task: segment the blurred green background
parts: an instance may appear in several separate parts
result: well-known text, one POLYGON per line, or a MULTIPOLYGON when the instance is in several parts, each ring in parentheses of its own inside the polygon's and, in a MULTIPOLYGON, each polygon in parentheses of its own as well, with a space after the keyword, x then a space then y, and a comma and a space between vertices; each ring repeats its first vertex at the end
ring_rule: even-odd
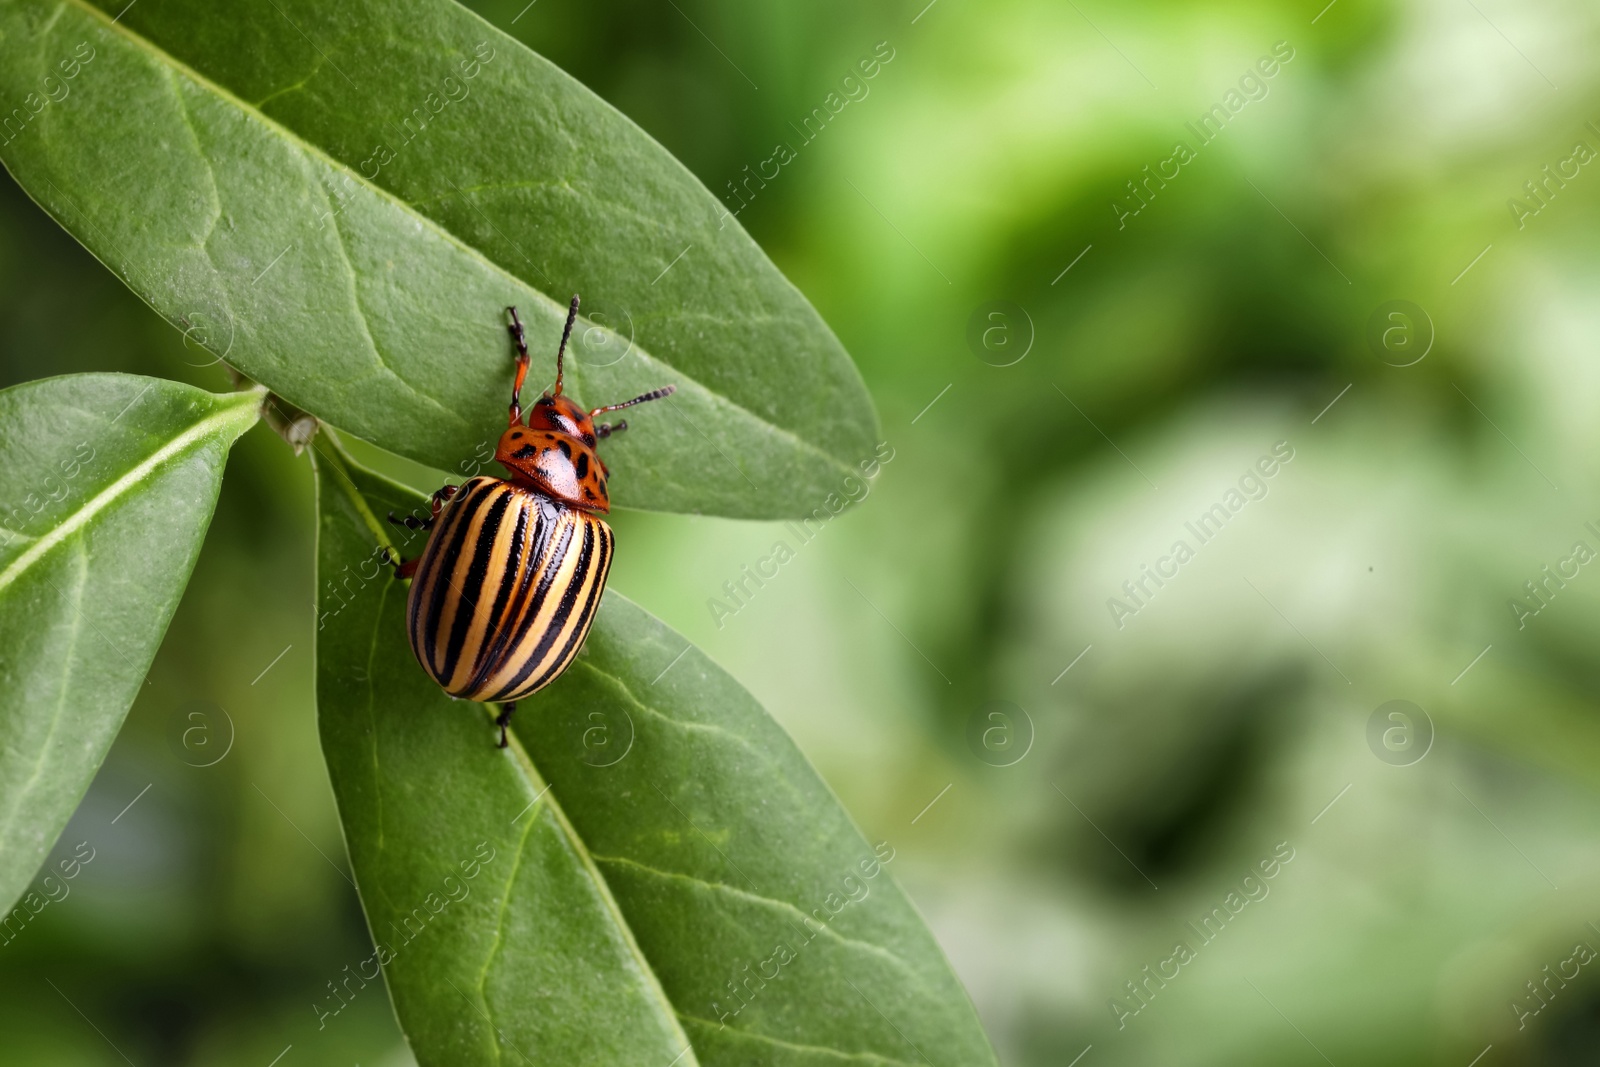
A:
MULTIPOLYGON (((1600 151, 1600 8, 1577 0, 1376 2, 811 2, 488 0, 472 5, 629 114, 720 194, 787 141, 797 152, 738 217, 841 335, 878 401, 892 455, 862 506, 831 523, 731 616, 708 603, 789 533, 780 525, 622 512, 614 586, 689 635, 747 685, 798 740, 870 837, 894 843, 896 871, 947 949, 1007 1066, 1129 1064, 1600 1064, 1600 665, 1600 569, 1573 562, 1575 541, 1600 551, 1599 169, 1574 157, 1576 144, 1600 151), (1204 545, 1188 528, 1275 447, 1292 454, 1204 545), (894 56, 811 142, 794 129, 882 41, 894 56), (1191 127, 1217 103, 1227 127, 1203 147, 1191 127), (1246 77, 1278 47, 1273 77, 1246 77), (1195 557, 1160 564, 1181 538, 1195 557), (1392 699, 1422 709, 1388 719, 1392 699)), ((370 953, 315 735, 311 486, 307 464, 261 427, 238 445, 199 568, 128 724, 57 852, 87 840, 96 858, 0 958, 0 1064, 409 1064, 387 1003, 375 988, 320 1029, 313 1005, 343 968, 370 953)), ((74 371, 121 369, 225 389, 224 369, 158 319, 5 180, 0 195, 0 385, 74 371)))

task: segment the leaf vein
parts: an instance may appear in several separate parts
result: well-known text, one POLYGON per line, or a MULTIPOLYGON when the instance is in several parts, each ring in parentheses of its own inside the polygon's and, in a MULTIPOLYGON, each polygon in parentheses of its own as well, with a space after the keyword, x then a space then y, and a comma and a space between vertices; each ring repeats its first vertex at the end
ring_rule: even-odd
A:
POLYGON ((447 407, 435 398, 419 389, 400 375, 390 366, 371 329, 371 323, 361 299, 359 278, 349 251, 345 234, 338 217, 340 212, 334 210, 332 227, 336 237, 336 246, 348 273, 350 302, 378 369, 378 373, 396 382, 414 396, 418 397, 444 416, 459 424, 466 422, 459 413, 447 407))
POLYGON ((319 57, 310 72, 298 81, 269 93, 258 101, 254 102, 251 106, 259 110, 263 108, 268 102, 293 92, 301 90, 319 73, 323 66, 323 60, 319 57))
MULTIPOLYGON (((782 911, 791 912, 802 921, 810 921, 815 925, 815 919, 790 902, 746 891, 726 883, 711 881, 689 874, 657 868, 628 857, 592 854, 596 862, 636 868, 661 878, 684 881, 705 889, 728 894, 753 903, 775 907, 782 911)), ((848 937, 835 931, 831 925, 822 925, 820 930, 843 946, 856 948, 887 959, 922 984, 918 970, 902 957, 881 945, 848 937)))
POLYGON ((177 111, 193 141, 195 153, 205 165, 210 213, 204 232, 196 243, 198 249, 210 260, 209 241, 223 213, 214 164, 203 148, 198 130, 194 126, 189 105, 175 71, 170 68, 163 68, 171 87, 177 103, 177 111))
POLYGON ((774 762, 753 741, 719 724, 687 721, 677 718, 640 699, 626 679, 619 675, 605 670, 585 659, 580 659, 573 665, 574 669, 580 667, 600 677, 616 684, 637 709, 683 730, 718 734, 726 737, 768 763, 774 762))
MULTIPOLYGON (((401 196, 374 181, 208 77, 120 23, 114 22, 105 12, 84 0, 68 0, 139 49, 263 124, 298 148, 302 154, 348 176, 352 182, 370 191, 498 275, 521 284, 548 305, 548 309, 556 318, 564 315, 567 306, 463 238, 401 196)), ((773 433, 800 446, 803 451, 815 455, 842 472, 853 473, 855 467, 793 431, 767 419, 734 400, 700 383, 679 367, 672 370, 730 408, 743 413, 773 433)), ((672 366, 641 348, 637 349, 648 362, 672 366)), ((395 378, 418 396, 427 396, 396 374, 395 378)), ((462 417, 427 397, 459 422, 462 417)), ((395 373, 385 365, 387 373, 395 373)))
MULTIPOLYGON (((494 941, 486 958, 476 984, 479 995, 482 999, 493 1030, 493 1005, 487 996, 486 988, 489 972, 497 955, 503 947, 506 919, 516 880, 529 838, 534 827, 539 821, 537 812, 528 821, 521 834, 495 924, 494 941)), ((491 1042, 495 1050, 497 1063, 500 1057, 498 1044, 491 1033, 491 1042)))
MULTIPOLYGON (((738 745, 762 763, 781 772, 781 767, 772 754, 750 739, 719 724, 687 721, 670 715, 640 698, 628 681, 619 675, 603 670, 591 661, 580 659, 569 670, 581 667, 615 684, 636 709, 683 731, 721 735, 738 745)), ((778 773, 775 778, 797 801, 808 800, 786 774, 778 773)))
POLYGON ((677 1013, 682 1020, 710 1028, 714 1026, 720 1031, 730 1029, 738 1037, 800 1052, 820 1054, 842 1061, 896 1065, 903 1067, 919 1067, 915 1062, 885 1056, 871 1052, 849 1052, 828 1047, 790 1042, 768 1035, 745 1029, 733 1028, 682 1012, 677 1013))

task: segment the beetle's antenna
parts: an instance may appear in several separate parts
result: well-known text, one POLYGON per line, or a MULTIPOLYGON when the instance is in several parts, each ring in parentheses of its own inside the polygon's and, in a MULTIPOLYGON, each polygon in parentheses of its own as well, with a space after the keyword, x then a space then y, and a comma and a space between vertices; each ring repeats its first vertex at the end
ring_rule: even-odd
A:
POLYGON ((579 296, 574 294, 570 306, 557 356, 557 375, 553 395, 560 396, 562 392, 564 363, 564 352, 571 334, 579 308, 579 296))
POLYGON ((509 425, 516 425, 521 419, 520 391, 524 384, 528 371, 530 359, 525 339, 524 331, 515 307, 507 307, 511 320, 508 329, 516 349, 516 368, 512 395, 509 411, 509 425))
POLYGON ((628 408, 643 403, 664 398, 676 392, 676 385, 667 385, 620 403, 597 408, 590 412, 590 417, 603 413, 628 408))

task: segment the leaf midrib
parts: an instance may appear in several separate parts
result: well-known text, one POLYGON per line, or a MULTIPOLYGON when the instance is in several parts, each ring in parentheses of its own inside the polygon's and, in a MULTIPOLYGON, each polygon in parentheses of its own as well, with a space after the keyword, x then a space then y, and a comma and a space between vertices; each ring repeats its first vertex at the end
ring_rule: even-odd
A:
MULTIPOLYGON (((655 998, 658 1010, 673 1034, 684 1041, 684 1054, 691 1051, 693 1044, 681 1027, 676 1006, 666 992, 653 965, 641 948, 604 875, 599 869, 588 845, 565 815, 550 783, 546 783, 514 729, 508 735, 508 752, 528 790, 542 783, 545 788, 535 791, 534 802, 544 800, 544 810, 548 812, 595 886, 597 893, 629 955, 655 998)), ((392 548, 392 542, 376 519, 367 497, 349 476, 348 469, 352 462, 335 435, 330 437, 331 450, 316 449, 315 454, 338 476, 340 489, 382 544, 392 548)), ((488 1007, 485 984, 495 956, 499 950, 505 913, 515 887, 515 866, 496 923, 495 944, 486 958, 479 978, 478 989, 488 1007)), ((540 813, 535 810, 519 844, 518 863, 529 832, 540 813)), ((480 704, 489 720, 495 720, 487 704, 480 704)))
POLYGON ((231 397, 222 401, 224 407, 199 421, 136 465, 93 497, 36 541, 0 573, 0 595, 39 559, 80 529, 123 496, 169 459, 185 451, 197 440, 207 436, 217 427, 236 421, 254 421, 256 405, 266 392, 265 387, 257 387, 238 395, 250 402, 244 403, 231 397))
MULTIPOLYGON (((70 687, 64 677, 46 735, 28 780, 16 793, 16 800, 7 814, 4 825, 0 827, 0 847, 10 843, 18 814, 22 811, 42 776, 57 732, 65 713, 70 687)), ((76 668, 75 655, 84 617, 80 608, 89 570, 86 556, 80 547, 78 557, 84 560, 72 597, 68 601, 75 611, 66 650, 61 659, 63 672, 68 675, 76 668)))
MULTIPOLYGON (((258 108, 146 38, 108 17, 104 11, 86 0, 61 0, 86 12, 158 62, 178 71, 279 133, 304 152, 321 160, 387 201, 499 275, 533 293, 548 304, 551 310, 564 317, 566 307, 529 281, 517 275, 396 194, 370 180, 298 133, 262 112, 258 108)), ((845 473, 854 473, 854 467, 792 430, 768 420, 721 392, 701 385, 708 395, 742 413, 770 431, 787 439, 845 473)), ((642 356, 688 377, 686 372, 640 346, 639 351, 642 356)), ((580 321, 591 321, 580 315, 580 321)))
MULTIPOLYGON (((539 795, 545 799, 546 809, 563 834, 585 871, 594 882, 603 906, 612 918, 619 936, 657 1001, 657 1006, 675 1036, 682 1039, 685 1047, 679 1054, 679 1063, 685 1053, 692 1053, 691 1064, 698 1063, 698 1051, 680 1025, 676 1006, 666 991, 654 966, 638 943, 631 925, 623 914, 608 881, 598 867, 588 845, 568 819, 549 782, 539 795)), ((513 753, 520 773, 530 788, 543 779, 513 728, 509 736, 509 751, 513 753)), ((488 705, 482 705, 487 719, 494 720, 488 713, 488 705)), ((484 976, 486 980, 490 960, 486 961, 484 976)), ((513 887, 508 885, 507 901, 513 887)))

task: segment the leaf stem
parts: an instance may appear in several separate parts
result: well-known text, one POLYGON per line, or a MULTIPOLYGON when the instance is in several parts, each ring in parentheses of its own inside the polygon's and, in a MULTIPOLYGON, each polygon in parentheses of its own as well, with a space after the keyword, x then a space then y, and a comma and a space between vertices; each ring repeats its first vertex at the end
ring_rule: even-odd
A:
POLYGON ((318 470, 324 461, 336 475, 339 485, 379 544, 398 559, 398 551, 386 527, 381 523, 373 512, 365 497, 356 487, 348 472, 355 462, 344 449, 338 435, 324 423, 318 436, 311 444, 311 453, 313 468, 318 470), (318 442, 323 442, 332 447, 324 447, 318 442))

